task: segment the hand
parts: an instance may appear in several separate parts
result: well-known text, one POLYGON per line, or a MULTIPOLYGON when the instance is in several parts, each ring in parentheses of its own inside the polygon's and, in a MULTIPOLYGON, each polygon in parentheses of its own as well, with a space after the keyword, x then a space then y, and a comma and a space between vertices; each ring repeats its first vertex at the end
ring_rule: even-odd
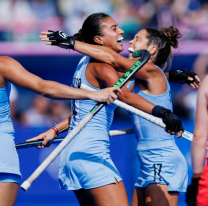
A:
POLYGON ((160 115, 162 119, 166 126, 165 131, 171 134, 172 135, 178 132, 177 138, 181 137, 184 131, 184 129, 181 121, 179 117, 178 117, 169 110, 164 108, 160 113, 160 115))
POLYGON ((57 135, 53 129, 51 129, 41 134, 36 137, 26 140, 26 142, 31 142, 36 141, 43 140, 42 144, 36 147, 38 148, 38 149, 46 147, 49 147, 50 145, 48 142, 54 139, 57 135))
POLYGON ((195 73, 192 71, 186 69, 182 70, 175 70, 171 69, 169 73, 169 81, 172 82, 173 82, 181 84, 186 84, 190 85, 193 89, 198 88, 201 84, 200 80, 196 73, 195 73))
POLYGON ((91 92, 90 99, 94 101, 100 102, 104 102, 108 105, 112 103, 116 98, 117 100, 117 95, 113 92, 119 92, 122 96, 122 92, 120 88, 116 87, 112 87, 110 88, 102 89, 102 90, 94 92, 91 92))
POLYGON ((198 183, 200 179, 200 177, 194 178, 193 176, 192 181, 192 183, 188 186, 186 194, 186 202, 188 206, 196 206, 196 199, 198 191, 198 183))
POLYGON ((69 36, 61 31, 54 31, 50 30, 47 32, 42 32, 40 33, 44 35, 42 36, 40 36, 41 41, 47 41, 46 44, 47 45, 55 45, 62 48, 69 49, 74 49, 75 42, 75 38, 71 36, 69 36))

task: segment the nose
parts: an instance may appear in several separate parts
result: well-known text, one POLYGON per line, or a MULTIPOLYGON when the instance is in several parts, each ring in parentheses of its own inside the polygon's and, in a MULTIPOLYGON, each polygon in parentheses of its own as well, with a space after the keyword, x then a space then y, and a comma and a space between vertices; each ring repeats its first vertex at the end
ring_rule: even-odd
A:
POLYGON ((130 40, 129 43, 130 47, 132 45, 133 41, 134 40, 130 40))
POLYGON ((119 26, 119 34, 124 34, 124 32, 119 26))

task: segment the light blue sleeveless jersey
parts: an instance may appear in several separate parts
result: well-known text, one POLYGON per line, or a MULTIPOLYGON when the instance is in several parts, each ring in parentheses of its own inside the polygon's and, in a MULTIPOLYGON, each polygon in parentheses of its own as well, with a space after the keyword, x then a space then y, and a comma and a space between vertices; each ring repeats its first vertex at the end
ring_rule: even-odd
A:
MULTIPOLYGON (((146 188, 150 184, 155 184, 155 183, 168 185, 168 191, 186 192, 188 178, 187 171, 187 164, 183 156, 176 145, 175 142, 174 136, 164 131, 164 129, 135 114, 131 114, 133 126, 137 141, 137 153, 140 164, 140 172, 134 187, 142 188, 146 188)), ((163 74, 166 80, 167 85, 167 89, 165 93, 160 95, 149 95, 142 92, 135 84, 134 87, 133 92, 143 97, 154 104, 162 106, 168 109, 172 110, 171 93, 169 83, 164 73, 163 74)))
MULTIPOLYGON (((116 106, 112 104, 111 105, 103 107, 90 121, 85 127, 85 129, 91 129, 96 130, 109 131, 109 129, 112 123, 114 115, 114 110, 116 106)), ((73 115, 71 119, 70 129, 73 129, 74 126, 77 125, 96 104, 96 102, 89 100, 71 100, 72 109, 72 113, 73 115)), ((85 72, 88 64, 90 60, 90 57, 86 56, 85 57, 84 56, 78 65, 78 66, 74 74, 73 79, 72 87, 78 88, 80 85, 82 83, 98 91, 101 90, 90 85, 87 81, 85 77, 85 72)))
POLYGON ((13 174, 20 175, 19 162, 18 154, 17 154, 14 141, 14 130, 11 118, 10 117, 10 104, 9 97, 11 88, 11 84, 8 82, 6 82, 6 86, 2 88, 0 88, 0 173, 9 173, 13 174))
MULTIPOLYGON (((153 123, 137 115, 133 114, 131 114, 131 118, 133 125, 133 126, 135 133, 136 138, 139 144, 140 143, 146 142, 148 141, 150 145, 152 141, 160 141, 174 139, 174 136, 169 134, 170 133, 165 132, 164 128, 160 127, 153 123)), ((167 85, 167 89, 165 93, 160 95, 149 95, 145 93, 141 90, 135 84, 133 90, 131 91, 141 96, 150 102, 156 105, 159 105, 171 110, 172 112, 172 107, 171 92, 169 83, 166 77, 165 77, 167 85)))
MULTIPOLYGON (((59 174, 59 184, 61 189, 73 190, 77 190, 81 188, 90 189, 99 187, 113 183, 118 182, 122 180, 120 175, 111 159, 109 152, 110 152, 109 147, 110 143, 109 138, 109 129, 113 120, 114 114, 114 110, 116 106, 110 105, 102 108, 87 124, 75 137, 65 148, 61 153, 60 157, 59 174)), ((69 132, 87 115, 91 110, 96 103, 96 102, 89 100, 72 100, 72 114, 69 132)), ((81 59, 78 65, 73 78, 73 82, 72 87, 78 88, 81 83, 83 83, 92 88, 98 91, 99 89, 92 86, 88 83, 85 77, 86 68, 90 60, 90 58, 86 56, 81 59)))

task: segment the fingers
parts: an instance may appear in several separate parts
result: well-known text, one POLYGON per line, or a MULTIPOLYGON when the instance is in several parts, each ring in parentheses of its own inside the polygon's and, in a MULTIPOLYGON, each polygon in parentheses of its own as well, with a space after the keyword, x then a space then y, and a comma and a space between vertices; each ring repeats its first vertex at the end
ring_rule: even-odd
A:
POLYGON ((43 137, 42 136, 39 136, 26 140, 26 142, 32 142, 40 140, 43 140, 43 137))
POLYGON ((197 85, 201 85, 201 82, 198 76, 197 75, 193 76, 195 77, 195 81, 199 84, 197 85))
POLYGON ((42 32, 41 33, 41 34, 46 35, 50 34, 49 33, 49 32, 44 31, 42 32))
POLYGON ((180 138, 182 136, 183 132, 184 131, 179 131, 177 137, 178 138, 180 138))
POLYGON ((40 36, 38 37, 42 40, 40 41, 50 41, 48 37, 46 36, 40 36))
MULTIPOLYGON (((120 88, 118 87, 112 87, 111 89, 114 93, 114 91, 118 92, 122 95, 123 94, 120 88)), ((117 97, 116 96, 116 98, 117 98, 117 97)))

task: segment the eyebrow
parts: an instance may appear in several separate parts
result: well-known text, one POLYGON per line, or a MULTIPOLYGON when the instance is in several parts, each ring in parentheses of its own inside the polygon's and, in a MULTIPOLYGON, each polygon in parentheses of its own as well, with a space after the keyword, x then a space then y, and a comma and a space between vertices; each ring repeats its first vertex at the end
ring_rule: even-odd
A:
POLYGON ((113 25, 109 28, 116 27, 119 25, 117 23, 117 25, 113 25))

